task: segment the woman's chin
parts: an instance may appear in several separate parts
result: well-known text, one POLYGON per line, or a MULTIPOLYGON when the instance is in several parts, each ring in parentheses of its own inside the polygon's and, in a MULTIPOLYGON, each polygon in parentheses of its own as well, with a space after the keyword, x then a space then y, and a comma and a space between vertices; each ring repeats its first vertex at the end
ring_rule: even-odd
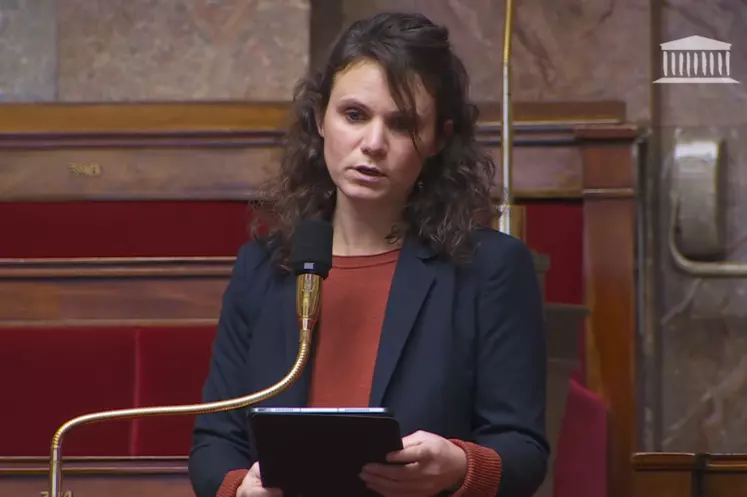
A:
POLYGON ((370 186, 360 185, 347 185, 339 191, 350 201, 365 201, 369 202, 374 201, 386 201, 388 192, 384 189, 371 188, 370 186))

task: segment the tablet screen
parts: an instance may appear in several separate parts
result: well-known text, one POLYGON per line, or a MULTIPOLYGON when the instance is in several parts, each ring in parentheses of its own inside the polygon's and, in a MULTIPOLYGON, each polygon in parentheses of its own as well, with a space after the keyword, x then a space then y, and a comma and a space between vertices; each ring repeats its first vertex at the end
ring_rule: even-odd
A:
POLYGON ((284 491, 285 496, 302 495, 306 497, 365 497, 377 495, 367 489, 358 476, 363 465, 370 462, 385 462, 386 455, 390 452, 402 449, 402 441, 398 421, 384 408, 254 408, 250 410, 249 425, 252 441, 260 467, 264 486, 278 488, 284 491))

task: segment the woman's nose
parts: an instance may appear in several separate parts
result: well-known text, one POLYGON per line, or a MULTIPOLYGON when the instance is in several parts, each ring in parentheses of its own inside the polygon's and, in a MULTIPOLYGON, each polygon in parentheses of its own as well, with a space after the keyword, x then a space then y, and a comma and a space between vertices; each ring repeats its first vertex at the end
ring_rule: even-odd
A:
POLYGON ((371 121, 366 128, 363 140, 363 152, 370 155, 379 156, 386 153, 387 146, 387 142, 385 126, 381 123, 376 121, 371 121))

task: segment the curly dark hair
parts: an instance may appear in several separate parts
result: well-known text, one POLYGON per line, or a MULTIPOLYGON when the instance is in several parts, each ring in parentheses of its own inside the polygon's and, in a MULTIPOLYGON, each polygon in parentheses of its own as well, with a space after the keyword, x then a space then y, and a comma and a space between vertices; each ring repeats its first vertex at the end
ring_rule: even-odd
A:
MULTIPOLYGON (((404 209, 401 225, 393 227, 389 240, 396 240, 407 234, 416 236, 440 256, 453 261, 468 260, 473 250, 472 232, 479 226, 490 222, 495 214, 491 195, 496 166, 491 156, 478 145, 475 136, 478 109, 468 98, 468 75, 462 62, 452 50, 447 27, 437 25, 421 14, 407 13, 380 13, 353 23, 333 45, 325 65, 299 82, 294 93, 290 124, 286 136, 278 174, 266 187, 263 197, 273 219, 270 244, 275 261, 287 270, 292 232, 299 221, 311 218, 331 219, 336 204, 336 189, 325 164, 322 139, 316 124, 326 110, 336 74, 353 63, 363 60, 374 60, 384 69, 391 94, 400 111, 410 115, 412 124, 418 121, 412 89, 413 75, 417 75, 426 89, 435 99, 437 132, 442 134, 446 121, 452 121, 451 136, 439 136, 446 143, 438 154, 428 159, 404 209)), ((409 133, 417 147, 414 129, 409 133)))

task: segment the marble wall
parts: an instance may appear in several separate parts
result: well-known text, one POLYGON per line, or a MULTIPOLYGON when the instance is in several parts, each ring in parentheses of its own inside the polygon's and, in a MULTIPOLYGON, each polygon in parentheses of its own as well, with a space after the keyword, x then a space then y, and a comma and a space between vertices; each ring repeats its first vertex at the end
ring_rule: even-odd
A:
MULTIPOLYGON (((320 59, 337 33, 356 17, 383 10, 419 10, 450 27, 455 48, 463 56, 473 78, 473 96, 479 100, 500 100, 504 2, 493 0, 373 0, 365 3, 354 0, 188 0, 180 2, 154 2, 147 0, 0 0, 0 98, 6 101, 115 101, 207 99, 287 100, 298 77, 306 71, 312 59, 320 59)), ((645 121, 649 116, 649 38, 638 27, 647 25, 648 0, 629 0, 621 4, 602 0, 567 0, 549 3, 542 0, 523 0, 516 12, 514 51, 514 93, 517 100, 583 100, 622 99, 628 102, 630 119, 645 121)))
MULTIPOLYGON (((657 188, 650 197, 655 226, 651 264, 656 281, 652 326, 642 330, 644 355, 641 362, 646 409, 642 416, 646 430, 642 449, 696 451, 747 451, 747 405, 739 401, 747 390, 747 318, 747 287, 741 279, 697 280, 674 270, 663 242, 670 225, 667 213, 669 159, 673 137, 680 131, 721 135, 727 142, 729 240, 737 243, 747 232, 747 202, 740 193, 747 187, 747 132, 745 126, 747 103, 747 11, 742 0, 668 0, 659 3, 648 0, 517 0, 514 36, 514 98, 521 101, 625 100, 629 120, 652 126, 652 153, 646 167, 647 180, 657 188), (651 85, 661 72, 658 43, 696 34, 732 43, 732 70, 740 85, 651 85)), ((419 10, 451 28, 453 44, 471 72, 474 99, 500 101, 504 2, 496 0, 183 0, 177 3, 147 0, 0 0, 0 101, 19 102, 62 101, 214 100, 218 99, 287 100, 298 77, 321 59, 337 33, 355 18, 381 10, 419 10)), ((731 257, 740 259, 745 253, 740 244, 731 257)))
POLYGON ((40 0, 36 1, 0 0, 0 101, 46 101, 56 99, 56 78, 58 58, 56 53, 57 35, 57 7, 56 2, 40 0))
POLYGON ((172 2, 157 2, 147 0, 0 0, 0 99, 7 101, 143 101, 247 99, 252 100, 286 100, 296 81, 307 69, 310 5, 308 0, 183 0, 172 2))
MULTIPOLYGON (((650 115, 649 32, 645 29, 649 19, 649 0, 628 0, 621 2, 605 0, 521 0, 515 2, 514 36, 512 40, 513 98, 522 101, 569 101, 622 100, 627 103, 629 120, 646 121, 650 115)), ((494 0, 373 0, 366 2, 343 0, 345 22, 381 10, 403 10, 420 11, 450 28, 454 47, 464 60, 472 78, 473 97, 479 101, 500 100, 501 88, 505 2, 494 0)))
POLYGON ((747 288, 744 279, 695 278, 674 269, 665 242, 670 227, 669 208, 670 175, 673 143, 676 136, 719 137, 725 141, 727 228, 728 244, 733 247, 729 255, 732 260, 744 260, 747 253, 742 245, 747 234, 747 199, 744 195, 747 184, 747 25, 747 9, 743 0, 723 0, 719 2, 703 2, 699 0, 667 0, 659 16, 661 41, 669 41, 696 34, 731 44, 731 71, 738 84, 699 84, 657 85, 655 99, 656 131, 659 141, 659 164, 652 164, 652 173, 658 176, 660 196, 657 203, 659 259, 658 274, 660 279, 657 353, 661 377, 657 395, 652 395, 651 410, 658 415, 654 448, 669 451, 707 451, 714 452, 747 451, 747 405, 743 401, 747 388, 747 288))

